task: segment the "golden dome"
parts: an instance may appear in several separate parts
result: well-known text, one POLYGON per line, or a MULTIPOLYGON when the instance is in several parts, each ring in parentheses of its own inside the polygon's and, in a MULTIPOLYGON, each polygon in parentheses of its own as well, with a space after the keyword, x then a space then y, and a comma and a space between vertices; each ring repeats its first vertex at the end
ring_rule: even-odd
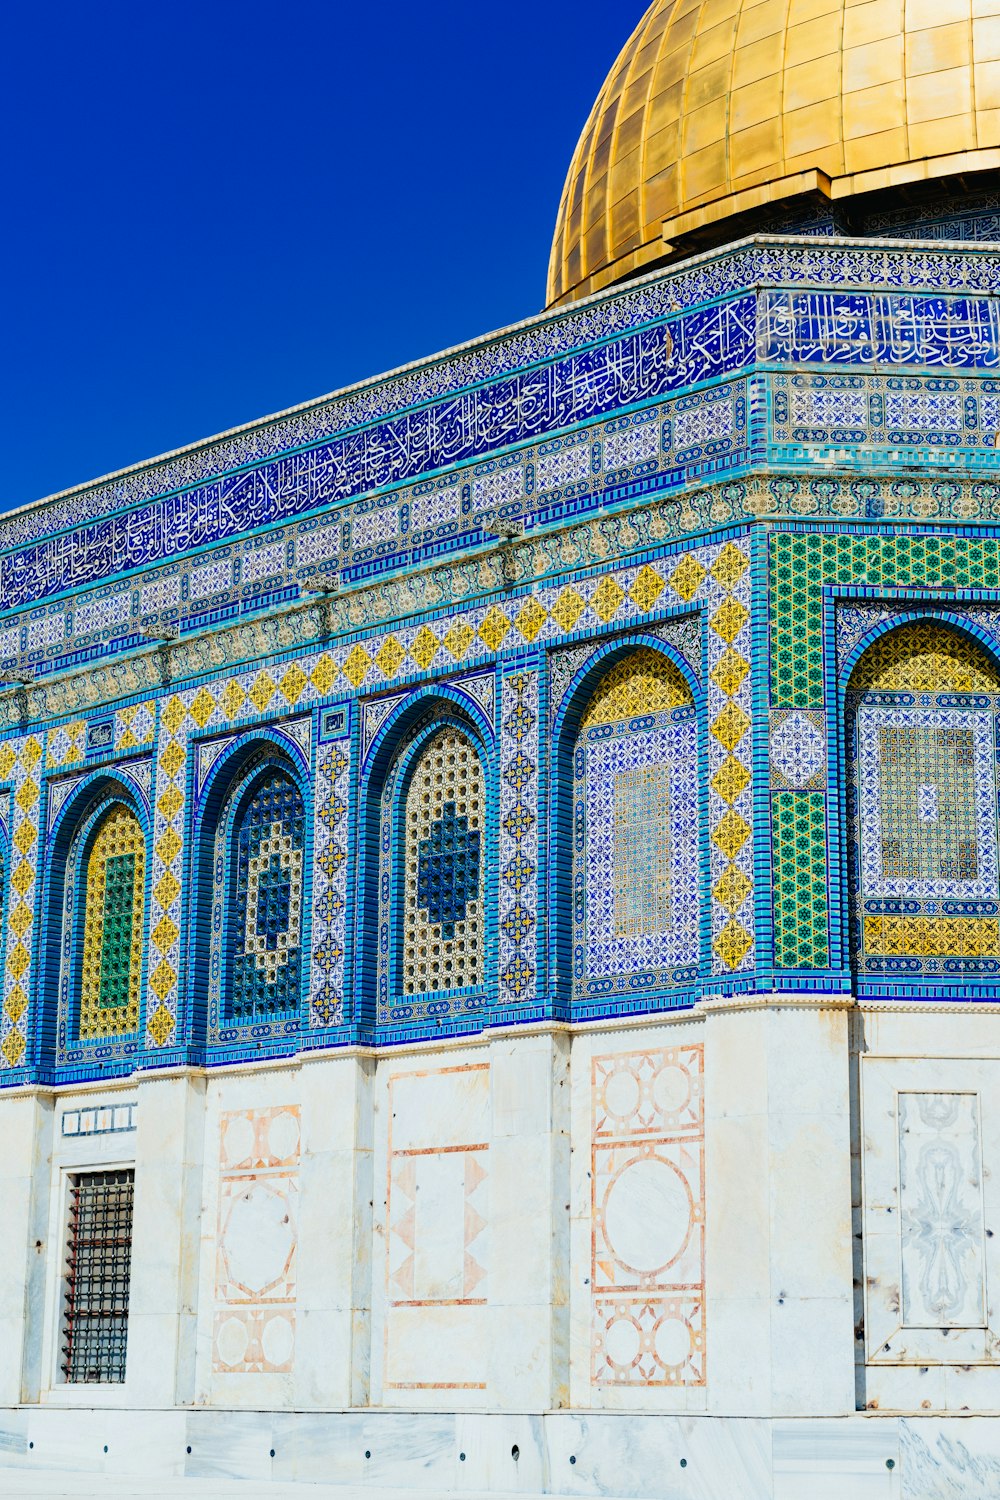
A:
POLYGON ((610 72, 586 124, 567 175, 551 253, 548 290, 549 305, 593 292, 669 252, 671 239, 719 219, 800 193, 820 191, 831 198, 1000 166, 1000 0, 658 0, 654 0, 610 72))

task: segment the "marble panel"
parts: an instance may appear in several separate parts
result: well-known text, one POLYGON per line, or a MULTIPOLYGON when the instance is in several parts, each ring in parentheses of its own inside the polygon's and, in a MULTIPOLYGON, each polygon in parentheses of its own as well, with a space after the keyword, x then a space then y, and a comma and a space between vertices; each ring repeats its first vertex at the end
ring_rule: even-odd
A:
POLYGON ((489 1066, 484 1063, 431 1070, 393 1073, 390 1084, 393 1133, 392 1150, 440 1149, 444 1146, 487 1143, 490 1137, 489 1066))
POLYGON ((881 1380, 874 1367, 895 1365, 1000 1366, 1000 1344, 996 1303, 1000 1266, 994 1230, 998 1204, 992 1182, 1000 1166, 1000 1119, 994 1105, 1000 1078, 1000 1063, 975 1060, 862 1058, 863 1204, 867 1353, 866 1400, 896 1404, 892 1379, 881 1380))
POLYGON ((705 1384, 706 1366, 703 1046, 695 1045, 598 1055, 592 1059, 592 1265, 592 1379, 596 1385, 681 1386, 705 1384))
POLYGON ((219 1130, 219 1180, 215 1250, 212 1368, 216 1374, 287 1374, 293 1368, 297 1285, 300 1137, 300 1106, 296 1104, 222 1112, 219 1130))

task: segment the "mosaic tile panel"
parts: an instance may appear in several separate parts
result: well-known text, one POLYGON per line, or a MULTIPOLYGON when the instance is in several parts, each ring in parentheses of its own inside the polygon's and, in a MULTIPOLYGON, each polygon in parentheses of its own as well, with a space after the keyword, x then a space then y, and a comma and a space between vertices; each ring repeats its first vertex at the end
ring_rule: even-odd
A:
POLYGON ((852 585, 895 589, 924 588, 930 582, 957 589, 995 589, 1000 587, 1000 549, 992 538, 975 535, 913 535, 901 530, 871 534, 778 532, 770 538, 771 639, 772 643, 771 698, 775 707, 815 708, 824 701, 822 591, 823 585, 852 585))
POLYGON ((998 861, 996 720, 1000 707, 1000 676, 985 655, 962 636, 938 626, 923 624, 888 632, 862 658, 852 676, 848 712, 853 909, 856 966, 861 974, 916 979, 933 976, 952 981, 1000 973, 1000 865, 998 861))
POLYGON ((499 1006, 527 1004, 535 995, 539 850, 538 787, 540 744, 538 671, 519 670, 504 676, 502 686, 500 747, 501 751, 499 825, 499 1006))
POLYGON ((572 911, 573 931, 573 992, 577 999, 662 988, 694 981, 699 967, 699 791, 697 722, 691 690, 678 668, 657 653, 646 649, 627 655, 604 675, 585 710, 574 754, 572 911))
POLYGON ((40 789, 38 775, 43 755, 42 739, 31 734, 0 744, 0 779, 12 782, 10 821, 11 868, 3 991, 4 1000, 0 1037, 0 1052, 9 1068, 16 1068, 26 1060, 29 1014, 29 1003, 33 982, 31 955, 39 895, 35 869, 38 855, 40 789))
POLYGON ((829 962, 825 798, 821 792, 775 792, 772 798, 772 828, 775 904, 774 930, 775 964, 780 969, 805 970, 826 968, 829 962))
POLYGON ((274 769, 257 782, 235 830, 231 938, 226 944, 227 986, 226 1017, 244 1022, 297 1011, 301 996, 304 899, 305 809, 301 792, 290 776, 274 769))
POLYGON ((396 999, 409 1011, 411 996, 425 996, 482 986, 486 959, 484 931, 484 829, 486 825, 486 782, 477 749, 461 729, 446 726, 422 746, 409 772, 401 809, 399 777, 389 777, 382 800, 382 871, 379 907, 379 947, 383 951, 379 984, 379 1023, 391 1018, 387 1011, 396 999))
POLYGON ((136 1032, 139 1022, 144 934, 143 928, 146 861, 145 837, 135 815, 120 803, 106 813, 93 833, 85 873, 85 897, 79 1003, 79 1036, 81 1040, 136 1032))
POLYGON ((348 865, 347 822, 350 768, 350 741, 344 737, 323 748, 317 762, 315 787, 313 859, 312 960, 310 1007, 311 1023, 314 1027, 340 1025, 345 1017, 344 976, 348 865))
POLYGON ((770 722, 770 746, 771 780, 773 787, 800 790, 823 787, 826 774, 826 725, 823 713, 796 711, 773 711, 770 722))
POLYGON ((705 1219, 703 1051, 702 1045, 598 1055, 592 1061, 591 1219, 592 1223, 591 1295, 592 1381, 599 1386, 700 1386, 706 1383, 705 1219))

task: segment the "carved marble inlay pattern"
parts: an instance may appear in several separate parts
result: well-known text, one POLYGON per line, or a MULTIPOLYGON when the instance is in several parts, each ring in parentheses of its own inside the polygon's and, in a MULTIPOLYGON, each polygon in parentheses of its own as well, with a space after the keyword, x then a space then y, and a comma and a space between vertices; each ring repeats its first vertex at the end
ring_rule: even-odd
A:
POLYGON ((219 1182, 215 1258, 212 1374, 290 1373, 293 1366, 296 1324, 299 1200, 300 1135, 299 1105, 224 1112, 220 1119, 219 1182))
POLYGON ((651 1386, 704 1385, 706 1376, 703 1048, 699 1045, 594 1056, 592 1064, 592 1310, 592 1379, 596 1385, 651 1386))

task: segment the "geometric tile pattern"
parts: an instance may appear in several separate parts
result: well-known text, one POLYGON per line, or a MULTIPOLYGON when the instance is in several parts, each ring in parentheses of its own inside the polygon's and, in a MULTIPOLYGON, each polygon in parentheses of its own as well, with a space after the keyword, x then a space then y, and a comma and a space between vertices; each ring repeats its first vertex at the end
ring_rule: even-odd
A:
POLYGON ((583 714, 574 755, 573 963, 574 993, 578 998, 680 984, 697 977, 699 953, 699 793, 697 724, 691 690, 677 666, 657 653, 644 649, 626 655, 603 676, 583 714))
POLYGON ((772 799, 775 907, 774 928, 775 964, 782 969, 823 969, 829 962, 825 799, 822 793, 787 791, 774 792, 772 799))
POLYGON ((852 677, 848 709, 849 767, 851 778, 855 961, 860 971, 914 978, 1000 973, 1000 859, 998 855, 996 722, 1000 707, 1000 678, 987 657, 958 633, 936 624, 921 624, 887 632, 862 656, 852 677))
POLYGON ((292 1370, 294 1357, 299 1203, 300 1127, 298 1105, 223 1112, 220 1120, 219 1183, 215 1255, 212 1373, 284 1373, 292 1370))
MULTIPOLYGON (((707 618, 708 784, 712 894, 712 971, 720 977, 752 968, 752 795, 748 729, 751 716, 748 558, 735 542, 698 547, 638 565, 605 567, 571 583, 556 581, 502 596, 493 604, 459 608, 426 624, 378 631, 293 657, 273 658, 165 695, 159 702, 155 765, 145 1043, 152 1051, 178 1044, 177 1013, 184 905, 184 848, 189 818, 187 776, 190 737, 232 734, 245 723, 300 713, 332 698, 401 684, 433 656, 436 665, 487 663, 505 646, 557 644, 597 629, 628 629, 665 605, 683 605, 707 618)), ((511 998, 525 995, 533 984, 531 883, 537 861, 528 850, 537 838, 532 754, 505 730, 504 830, 504 917, 502 979, 511 998)), ((342 990, 343 939, 318 927, 310 984, 320 1007, 311 1012, 311 1024, 330 1025, 340 1003, 330 995, 342 990)), ((326 884, 331 877, 317 864, 314 906, 320 921, 341 922, 340 898, 326 884)), ((524 734, 538 687, 525 672, 523 713, 516 715, 516 734, 524 734)), ((317 835, 324 818, 337 819, 347 796, 341 791, 324 813, 325 795, 312 811, 317 835)), ((347 786, 349 740, 334 742, 335 775, 347 786)), ((335 877, 341 857, 333 847, 326 862, 335 877)), ((482 1001, 468 995, 459 1009, 477 1008, 482 1001)), ((317 861, 329 829, 316 842, 317 861)))
POLYGON ((106 812, 94 831, 85 872, 81 871, 86 889, 83 927, 79 1002, 79 1038, 88 1040, 137 1031, 139 1020, 146 862, 145 838, 135 815, 120 802, 106 812))
POLYGON ((485 785, 479 755, 470 740, 458 730, 448 728, 429 739, 411 770, 405 805, 405 852, 401 871, 402 941, 401 989, 406 995, 425 994, 482 984, 484 969, 484 940, 481 917, 481 842, 485 816, 485 785))
POLYGON ((235 829, 235 867, 226 873, 235 881, 232 905, 227 903, 233 925, 225 943, 225 956, 230 972, 227 1016, 244 1020, 297 1011, 301 996, 305 811, 301 791, 289 776, 274 770, 258 781, 235 829))
POLYGON ((823 787, 826 770, 826 728, 824 715, 813 712, 794 710, 772 712, 770 726, 770 747, 771 783, 773 787, 800 790, 823 787))
POLYGON ((538 812, 539 712, 537 671, 518 670, 504 676, 502 683, 500 751, 501 755, 498 852, 499 880, 499 1007, 524 1004, 534 997, 536 982, 538 861, 539 823, 538 812))
POLYGON ((8 1067, 16 1067, 24 1061, 29 1020, 29 996, 32 992, 31 958, 33 933, 39 898, 37 878, 40 791, 38 773, 43 752, 41 740, 33 734, 22 738, 5 740, 0 746, 0 779, 12 783, 10 853, 12 868, 10 878, 11 889, 5 937, 6 947, 3 987, 3 1014, 0 1023, 0 1053, 8 1067))
POLYGON ((314 793, 312 919, 312 956, 310 1013, 312 1027, 324 1027, 342 1024, 344 1020, 344 976, 348 867, 347 822, 350 768, 350 739, 344 738, 321 748, 317 761, 314 793))
POLYGON ((591 1283, 592 1380, 597 1386, 701 1386, 706 1380, 703 1045, 597 1055, 592 1060, 591 1283))

